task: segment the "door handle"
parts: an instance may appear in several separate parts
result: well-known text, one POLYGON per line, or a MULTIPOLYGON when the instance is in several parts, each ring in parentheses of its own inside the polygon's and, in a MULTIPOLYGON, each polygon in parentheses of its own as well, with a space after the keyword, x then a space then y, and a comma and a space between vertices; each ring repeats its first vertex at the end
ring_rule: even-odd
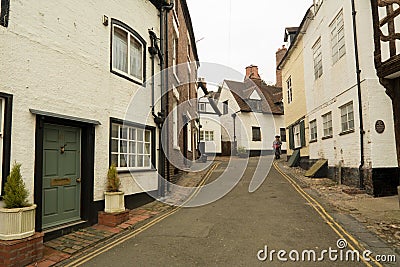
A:
POLYGON ((77 183, 81 183, 81 178, 77 178, 76 181, 77 183))

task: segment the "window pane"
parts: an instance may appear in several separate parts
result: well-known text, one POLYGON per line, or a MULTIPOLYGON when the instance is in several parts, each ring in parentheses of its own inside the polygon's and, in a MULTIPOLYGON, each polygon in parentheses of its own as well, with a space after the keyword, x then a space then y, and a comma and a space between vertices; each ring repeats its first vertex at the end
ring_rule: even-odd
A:
POLYGON ((137 156, 130 155, 129 158, 129 167, 135 167, 136 166, 135 157, 137 156))
POLYGON ((119 126, 116 124, 112 124, 112 128, 111 137, 118 138, 118 136, 119 126))
POLYGON ((150 157, 148 156, 144 156, 144 167, 151 167, 150 164, 150 157))
POLYGON ((145 131, 145 142, 150 142, 151 141, 151 137, 150 139, 151 135, 151 132, 149 131, 145 131))
POLYGON ((128 129, 125 127, 121 127, 120 130, 120 138, 123 139, 127 139, 128 135, 128 129))
POLYGON ((118 152, 118 140, 112 139, 111 142, 111 152, 118 152))
POLYGON ((127 37, 127 33, 121 29, 114 27, 113 46, 113 67, 117 69, 127 73, 128 71, 128 50, 127 37))
POLYGON ((128 142, 126 141, 121 140, 120 143, 120 152, 125 153, 129 152, 127 150, 127 148, 128 142))
POLYGON ((130 74, 135 77, 141 80, 142 80, 142 47, 138 41, 131 36, 130 47, 130 74))
POLYGON ((139 141, 143 141, 143 130, 142 129, 138 129, 137 132, 137 140, 139 141))
POLYGON ((132 128, 130 128, 129 132, 130 136, 129 139, 132 140, 136 140, 136 129, 132 128))
POLYGON ((137 154, 136 153, 136 143, 134 142, 129 142, 129 153, 137 154))
POLYGON ((138 142, 137 145, 137 153, 139 154, 143 154, 143 143, 142 142, 138 142))
POLYGON ((350 121, 349 122, 349 129, 354 129, 354 121, 352 120, 350 121))
POLYGON ((111 163, 114 164, 115 164, 115 166, 119 167, 118 162, 118 155, 116 154, 112 154, 111 157, 111 163))
POLYGON ((145 154, 150 154, 151 150, 150 152, 150 144, 145 144, 145 154))
POLYGON ((126 155, 125 154, 121 154, 120 157, 120 166, 118 167, 127 167, 126 159, 126 155))
POLYGON ((137 167, 143 167, 144 165, 144 156, 137 156, 137 167))

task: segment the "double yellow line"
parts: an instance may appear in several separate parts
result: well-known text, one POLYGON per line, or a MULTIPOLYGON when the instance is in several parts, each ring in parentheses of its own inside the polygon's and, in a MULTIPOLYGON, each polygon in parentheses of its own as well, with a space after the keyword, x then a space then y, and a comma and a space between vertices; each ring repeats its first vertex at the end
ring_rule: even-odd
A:
MULTIPOLYGON (((299 186, 295 180, 282 171, 275 161, 273 164, 275 168, 293 187, 317 212, 321 217, 333 230, 341 238, 352 242, 348 242, 349 247, 354 250, 358 250, 361 253, 367 249, 363 246, 349 233, 339 224, 335 221, 333 217, 321 206, 321 204, 308 194, 299 186)), ((373 262, 375 266, 384 267, 371 256, 368 257, 372 260, 370 262, 365 260, 364 257, 360 256, 361 260, 365 263, 366 266, 372 267, 371 262, 373 262)))
POLYGON ((103 245, 97 249, 88 253, 81 257, 63 266, 69 267, 72 266, 79 266, 87 262, 101 254, 119 245, 143 232, 158 223, 180 210, 182 207, 196 196, 197 196, 200 191, 202 186, 207 182, 210 177, 212 173, 221 163, 217 162, 209 169, 204 177, 199 184, 196 189, 181 206, 174 207, 173 209, 135 230, 119 238, 114 240, 107 244, 103 245))

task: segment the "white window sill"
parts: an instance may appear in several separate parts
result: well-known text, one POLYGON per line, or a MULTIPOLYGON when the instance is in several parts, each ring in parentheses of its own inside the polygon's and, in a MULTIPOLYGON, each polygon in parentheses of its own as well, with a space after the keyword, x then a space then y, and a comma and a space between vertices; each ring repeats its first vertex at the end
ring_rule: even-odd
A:
POLYGON ((174 144, 173 149, 179 151, 181 150, 179 146, 175 146, 174 144))

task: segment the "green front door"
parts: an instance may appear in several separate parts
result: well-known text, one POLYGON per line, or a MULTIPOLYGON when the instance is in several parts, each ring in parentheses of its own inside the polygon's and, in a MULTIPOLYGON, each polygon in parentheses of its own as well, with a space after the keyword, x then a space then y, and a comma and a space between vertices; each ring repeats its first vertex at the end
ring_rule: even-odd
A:
POLYGON ((79 128, 68 127, 48 124, 44 124, 43 147, 43 172, 42 217, 42 227, 45 228, 56 226, 62 224, 80 220, 80 190, 81 192, 80 179, 80 146, 81 132, 79 128))

